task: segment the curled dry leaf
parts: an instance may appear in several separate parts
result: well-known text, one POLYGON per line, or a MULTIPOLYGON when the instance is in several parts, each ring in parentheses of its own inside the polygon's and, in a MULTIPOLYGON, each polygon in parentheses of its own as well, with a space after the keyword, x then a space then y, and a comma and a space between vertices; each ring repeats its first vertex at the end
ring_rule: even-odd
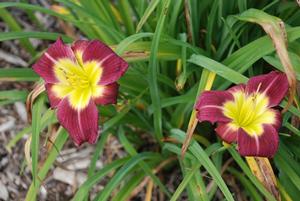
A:
POLYGON ((188 33, 188 41, 191 42, 192 40, 192 28, 191 23, 192 25, 191 20, 190 11, 189 4, 188 0, 185 0, 184 5, 184 11, 186 22, 187 29, 188 33))
POLYGON ((150 53, 147 51, 128 51, 126 52, 121 56, 127 61, 142 60, 148 57, 149 57, 150 53))
POLYGON ((31 123, 32 117, 32 111, 31 111, 33 103, 38 96, 43 92, 45 91, 45 88, 43 83, 38 83, 40 84, 37 84, 34 88, 29 94, 27 97, 26 102, 26 108, 28 116, 27 115, 28 119, 28 122, 31 123))
POLYGON ((147 185, 146 192, 145 201, 151 201, 152 199, 152 194, 153 188, 154 184, 153 186, 153 181, 151 180, 150 179, 147 185))
POLYGON ((52 148, 57 137, 60 130, 61 129, 63 128, 61 127, 56 126, 58 125, 51 125, 51 126, 48 133, 48 139, 46 143, 46 149, 48 153, 52 148))
POLYGON ((43 166, 45 162, 48 157, 49 152, 52 150, 53 146, 54 146, 55 150, 56 148, 54 143, 59 133, 62 128, 63 127, 57 127, 59 126, 55 124, 50 126, 49 125, 48 130, 47 139, 43 147, 45 151, 45 153, 41 154, 41 158, 38 166, 39 168, 43 166))
POLYGON ((260 10, 254 9, 250 9, 242 13, 238 18, 241 20, 256 23, 260 25, 264 30, 271 38, 274 45, 279 58, 284 68, 284 70, 287 76, 290 88, 289 93, 288 105, 284 109, 283 111, 284 113, 293 102, 293 98, 296 94, 296 74, 288 54, 287 47, 287 36, 285 28, 284 23, 281 19, 270 15, 260 10))
POLYGON ((32 166, 32 161, 30 152, 31 150, 31 134, 26 141, 25 143, 24 150, 25 155, 25 159, 27 163, 27 165, 30 169, 32 166))
POLYGON ((189 145, 192 138, 192 136, 197 125, 198 121, 196 117, 196 112, 197 111, 193 110, 190 120, 189 125, 188 123, 188 128, 186 133, 186 137, 184 142, 182 146, 181 153, 181 157, 184 158, 184 156, 189 145))
POLYGON ((246 157, 246 160, 252 172, 258 179, 266 188, 269 192, 273 194, 276 199, 280 201, 281 199, 278 188, 276 178, 274 174, 273 170, 268 159, 267 158, 259 157, 246 157))

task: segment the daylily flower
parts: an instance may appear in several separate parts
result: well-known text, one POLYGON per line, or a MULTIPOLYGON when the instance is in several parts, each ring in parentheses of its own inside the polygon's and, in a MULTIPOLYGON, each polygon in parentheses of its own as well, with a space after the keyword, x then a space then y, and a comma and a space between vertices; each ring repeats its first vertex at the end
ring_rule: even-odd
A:
POLYGON ((48 49, 42 56, 33 66, 34 71, 44 79, 47 93, 49 98, 50 104, 52 108, 57 108, 57 116, 60 123, 69 133, 76 145, 80 145, 84 142, 95 143, 98 137, 98 111, 96 105, 114 104, 117 100, 118 88, 117 80, 124 74, 129 65, 120 57, 113 52, 108 46, 97 40, 88 41, 80 40, 71 45, 64 44, 60 38, 54 43, 48 49))
POLYGON ((282 73, 273 71, 271 73, 250 78, 246 85, 242 84, 233 87, 225 91, 206 91, 201 94, 196 105, 197 115, 197 119, 200 121, 208 121, 212 123, 217 122, 216 132, 225 142, 230 143, 237 141, 238 149, 239 153, 244 156, 251 156, 272 157, 277 151, 279 141, 278 132, 281 125, 281 115, 279 111, 272 108, 278 105, 285 95, 288 89, 288 83, 286 75, 282 73))

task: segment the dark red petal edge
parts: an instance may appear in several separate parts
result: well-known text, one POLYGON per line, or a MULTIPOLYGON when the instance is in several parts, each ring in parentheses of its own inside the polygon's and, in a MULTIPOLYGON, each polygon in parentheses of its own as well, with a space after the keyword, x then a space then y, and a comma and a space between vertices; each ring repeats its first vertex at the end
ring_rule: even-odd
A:
POLYGON ((120 57, 111 49, 108 46, 101 42, 97 40, 92 40, 86 48, 83 54, 83 62, 91 61, 95 60, 101 63, 102 73, 102 75, 99 81, 99 84, 104 85, 110 84, 117 81, 126 71, 128 67, 128 63, 120 57))
POLYGON ((237 139, 237 134, 238 134, 237 130, 232 129, 229 125, 229 123, 218 123, 218 125, 216 129, 215 130, 218 135, 219 135, 222 140, 228 143, 231 143, 236 141, 237 139))
POLYGON ((246 92, 250 94, 251 93, 256 92, 257 90, 262 93, 265 93, 266 95, 269 99, 269 107, 272 107, 278 105, 287 93, 289 87, 287 78, 285 74, 277 71, 273 71, 269 73, 264 75, 257 76, 250 78, 247 84, 246 88, 246 92))
POLYGON ((227 91, 204 91, 200 96, 196 104, 195 108, 197 111, 197 119, 200 121, 210 121, 211 123, 220 122, 228 122, 231 120, 223 115, 222 107, 225 102, 233 99, 233 97, 231 93, 227 91))
POLYGON ((83 109, 78 111, 71 107, 69 102, 67 98, 66 98, 59 104, 57 113, 58 119, 61 124, 69 133, 75 144, 79 146, 85 142, 90 142, 88 143, 93 144, 96 142, 99 135, 98 132, 98 111, 96 106, 92 99, 87 107, 83 109))
POLYGON ((47 83, 46 82, 45 86, 48 97, 50 104, 51 108, 53 109, 57 107, 61 101, 63 99, 58 98, 52 90, 53 84, 47 83))
POLYGON ((118 90, 119 86, 117 83, 114 83, 110 84, 102 87, 104 87, 104 88, 102 96, 94 99, 95 103, 98 104, 102 105, 113 104, 117 103, 118 90))
POLYGON ((33 66, 33 70, 38 74, 48 83, 55 83, 59 80, 55 77, 54 68, 55 62, 61 58, 68 58, 74 61, 75 61, 75 58, 72 50, 69 46, 64 44, 60 37, 58 38, 56 42, 49 47, 48 49, 41 57, 33 66))
POLYGON ((238 132, 238 137, 237 142, 238 146, 238 150, 241 155, 246 156, 268 157, 269 158, 274 156, 278 148, 279 141, 278 132, 274 126, 270 125, 264 125, 264 132, 261 136, 253 137, 249 136, 244 130, 240 128, 238 132))
POLYGON ((89 44, 90 42, 86 40, 77 40, 77 41, 73 43, 71 47, 74 52, 79 51, 81 51, 83 53, 89 44))

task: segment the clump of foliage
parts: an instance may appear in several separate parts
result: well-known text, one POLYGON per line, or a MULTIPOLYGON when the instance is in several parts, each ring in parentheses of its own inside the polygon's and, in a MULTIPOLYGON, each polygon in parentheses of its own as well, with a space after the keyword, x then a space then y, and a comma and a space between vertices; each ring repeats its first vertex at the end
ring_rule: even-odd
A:
MULTIPOLYGON (((241 197, 247 200, 276 200, 280 194, 282 200, 297 200, 300 190, 299 145, 300 141, 299 120, 300 115, 299 98, 294 91, 296 80, 300 80, 300 10, 296 1, 253 1, 239 0, 235 1, 205 0, 121 0, 117 1, 101 0, 56 0, 55 6, 50 9, 28 3, 0 2, 0 18, 9 25, 10 31, 0 33, 0 40, 19 40, 22 47, 32 55, 34 63, 44 50, 34 49, 29 39, 33 38, 55 41, 60 35, 67 44, 80 38, 101 40, 108 45, 120 56, 129 63, 128 71, 119 81, 120 87, 117 105, 99 106, 101 134, 95 147, 88 173, 88 178, 77 190, 73 199, 77 201, 88 199, 90 190, 103 179, 109 176, 108 182, 93 200, 127 200, 135 188, 144 182, 147 187, 147 200, 151 200, 151 193, 154 187, 163 194, 166 200, 179 200, 185 191, 189 200, 236 200, 241 197), (214 132, 215 126, 204 122, 193 124, 195 117, 194 106, 200 93, 207 89, 224 90, 235 84, 245 83, 251 77, 269 72, 275 69, 286 73, 291 87, 289 95, 277 109, 287 108, 282 115, 282 124, 279 135, 280 144, 277 153, 270 161, 277 181, 278 190, 273 191, 268 188, 268 183, 250 171, 254 169, 252 157, 246 160, 237 153, 235 145, 223 144, 214 132), (104 146, 110 134, 117 137, 127 154, 124 158, 117 158, 100 169, 96 169, 96 162, 102 157, 104 146), (34 16, 37 11, 55 17, 69 27, 76 28, 77 32, 66 29, 59 33, 46 32, 34 16), (27 32, 16 22, 8 11, 11 7, 24 10, 40 30, 27 32), (174 189, 169 189, 166 183, 173 169, 180 169, 180 184, 174 189), (183 158, 181 148, 185 141, 187 131, 194 135, 183 158), (289 54, 287 62, 282 58, 289 54), (236 190, 234 183, 240 184, 236 190)), ((29 201, 35 200, 42 182, 51 170, 52 166, 68 138, 67 132, 61 127, 55 132, 50 131, 51 125, 57 123, 55 110, 50 110, 46 93, 41 91, 42 81, 30 68, 13 67, 0 70, 0 80, 6 81, 23 82, 35 81, 38 85, 30 95, 29 102, 32 106, 32 123, 6 146, 11 149, 22 136, 29 133, 31 146, 27 147, 27 156, 32 154, 27 161, 32 171, 33 181, 25 199, 29 201), (40 141, 40 133, 48 128, 50 134, 46 158, 39 165, 40 141)), ((27 91, 1 91, 1 105, 26 99, 27 91)))

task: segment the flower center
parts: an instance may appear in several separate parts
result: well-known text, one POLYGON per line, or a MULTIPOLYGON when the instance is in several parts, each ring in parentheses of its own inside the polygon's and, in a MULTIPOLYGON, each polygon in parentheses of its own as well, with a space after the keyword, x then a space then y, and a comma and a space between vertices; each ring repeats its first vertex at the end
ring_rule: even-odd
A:
POLYGON ((63 98, 68 97, 72 107, 76 109, 81 109, 85 108, 88 104, 91 98, 95 98, 100 96, 103 90, 103 86, 98 85, 102 73, 102 69, 99 63, 95 61, 91 61, 84 63, 80 62, 76 63, 69 59, 61 59, 57 61, 54 67, 54 72, 59 82, 55 84, 52 89, 58 98, 63 98))
POLYGON ((239 128, 243 128, 243 130, 251 136, 259 136, 263 134, 263 124, 275 124, 275 113, 268 108, 268 104, 269 100, 264 94, 257 92, 251 94, 247 94, 243 91, 238 91, 233 94, 235 100, 225 102, 223 106, 223 111, 224 115, 232 120, 230 125, 235 131, 239 128))
POLYGON ((65 74, 66 78, 68 81, 70 86, 72 86, 75 90, 81 88, 81 89, 90 88, 91 84, 92 84, 85 72, 85 71, 81 74, 79 74, 79 75, 72 72, 69 72, 65 74))

